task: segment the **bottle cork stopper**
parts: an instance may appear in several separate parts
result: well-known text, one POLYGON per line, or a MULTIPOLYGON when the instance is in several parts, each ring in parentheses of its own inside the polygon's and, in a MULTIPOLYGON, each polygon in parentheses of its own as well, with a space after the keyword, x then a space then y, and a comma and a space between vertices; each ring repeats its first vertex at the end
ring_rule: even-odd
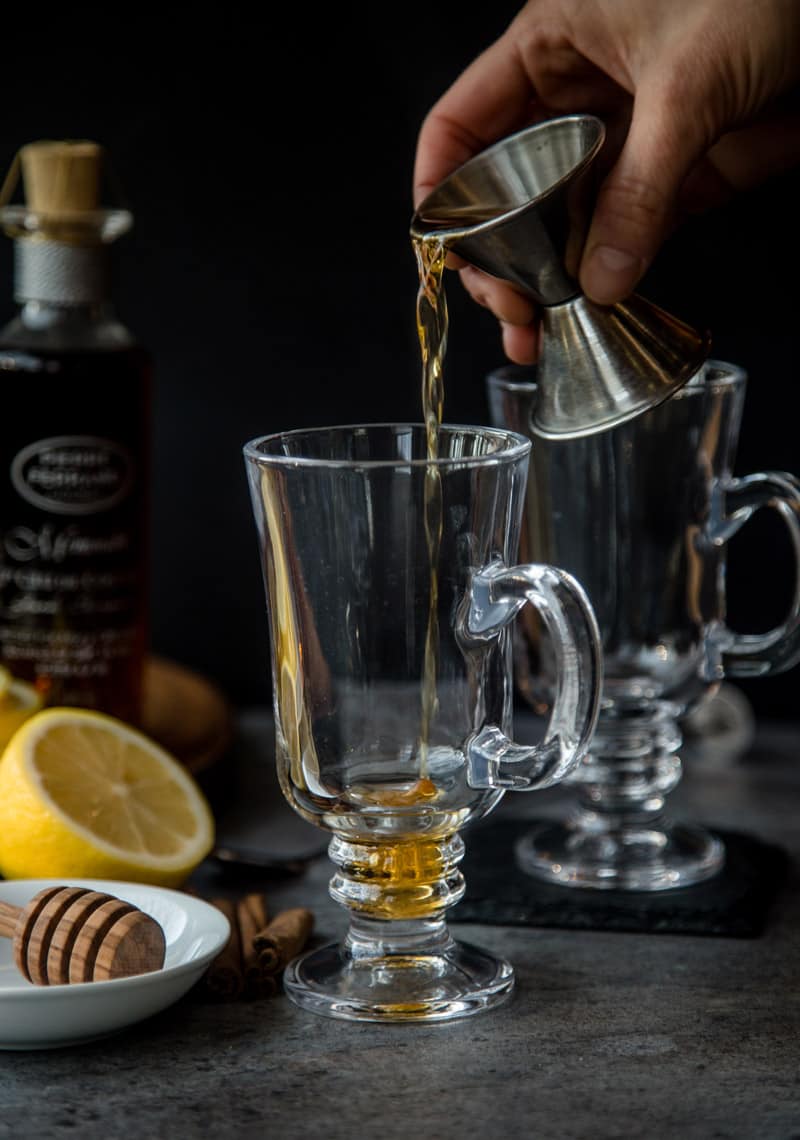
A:
POLYGON ((102 147, 96 143, 84 140, 57 141, 43 140, 24 145, 19 152, 27 207, 31 210, 54 219, 71 217, 100 209, 103 156, 102 147))

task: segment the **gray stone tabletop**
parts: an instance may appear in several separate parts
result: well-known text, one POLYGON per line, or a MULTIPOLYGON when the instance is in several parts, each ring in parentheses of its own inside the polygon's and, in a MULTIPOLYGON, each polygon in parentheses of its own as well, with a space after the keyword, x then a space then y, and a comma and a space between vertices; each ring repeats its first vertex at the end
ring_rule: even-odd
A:
MULTIPOLYGON (((752 835, 783 848, 791 858, 788 876, 774 899, 765 932, 757 938, 627 933, 454 923, 453 933, 512 960, 518 981, 509 1001, 494 1011, 443 1024, 387 1026, 336 1021, 298 1010, 283 994, 267 1000, 211 1005, 194 990, 165 1012, 105 1040, 62 1049, 0 1053, 0 1138, 213 1138, 348 1139, 534 1137, 544 1140, 682 1137, 784 1140, 800 1136, 800 727, 762 723, 751 746, 740 756, 694 743, 687 755, 684 781, 670 799, 670 812, 752 835)), ((226 892, 260 884, 274 908, 300 904, 314 909, 318 939, 338 938, 346 918, 325 892, 332 867, 321 853, 298 875, 223 880, 226 892)), ((529 797, 507 797, 495 814, 561 814, 567 792, 555 789, 529 797)), ((320 845, 314 829, 302 832, 272 799, 260 808, 287 829, 280 840, 286 848, 320 845)), ((252 754, 265 721, 255 712, 241 718, 241 748, 252 754)), ((219 872, 209 863, 195 876, 198 889, 220 890, 219 872)), ((221 812, 225 837, 243 831, 244 821, 221 812)))

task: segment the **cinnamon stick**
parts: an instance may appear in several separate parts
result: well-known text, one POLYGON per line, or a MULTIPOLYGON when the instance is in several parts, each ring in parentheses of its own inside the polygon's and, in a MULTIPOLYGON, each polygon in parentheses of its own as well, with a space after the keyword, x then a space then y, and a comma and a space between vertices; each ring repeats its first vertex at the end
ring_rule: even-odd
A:
POLYGON ((239 929, 242 959, 242 968, 244 991, 244 996, 251 999, 270 995, 275 992, 275 987, 263 986, 262 969, 253 942, 255 935, 266 926, 269 920, 267 904, 264 894, 253 892, 238 900, 236 904, 236 915, 239 929))
POLYGON ((234 1000, 239 997, 244 988, 244 978, 242 968, 242 952, 240 931, 235 904, 227 898, 210 899, 211 904, 221 911, 230 923, 230 936, 224 948, 212 962, 203 979, 204 988, 208 995, 218 1000, 234 1000))
POLYGON ((278 975, 294 957, 301 952, 313 931, 314 919, 313 913, 308 908, 299 907, 287 909, 279 913, 261 930, 256 933, 252 940, 254 949, 257 954, 263 978, 278 975))
POLYGON ((211 964, 203 979, 203 987, 207 996, 220 1001, 250 1000, 274 996, 279 991, 279 975, 291 959, 303 949, 313 929, 314 920, 312 911, 301 907, 284 910, 270 920, 265 896, 259 892, 252 892, 235 901, 222 897, 209 900, 229 921, 231 932, 225 947, 211 964))

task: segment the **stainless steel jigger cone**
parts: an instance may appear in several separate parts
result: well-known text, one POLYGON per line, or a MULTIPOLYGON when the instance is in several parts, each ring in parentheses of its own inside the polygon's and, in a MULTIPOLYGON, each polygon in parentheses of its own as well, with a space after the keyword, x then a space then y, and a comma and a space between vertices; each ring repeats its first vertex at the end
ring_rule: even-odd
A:
POLYGON ((592 199, 594 162, 605 140, 605 125, 593 115, 572 115, 539 123, 498 142, 462 165, 426 197, 412 217, 411 233, 414 238, 439 238, 456 254, 495 277, 509 281, 536 300, 542 309, 541 351, 538 366, 539 394, 532 427, 538 435, 559 440, 586 436, 624 422, 665 400, 695 374, 709 353, 710 339, 636 294, 612 306, 598 306, 580 293, 577 270, 586 234, 592 199))

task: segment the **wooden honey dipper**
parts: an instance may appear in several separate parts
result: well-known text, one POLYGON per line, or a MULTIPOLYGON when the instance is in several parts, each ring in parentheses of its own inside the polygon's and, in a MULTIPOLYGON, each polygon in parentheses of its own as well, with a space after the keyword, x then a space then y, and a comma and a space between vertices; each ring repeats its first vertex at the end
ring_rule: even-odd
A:
POLYGON ((39 985, 91 982, 122 978, 158 970, 163 966, 166 946, 164 932, 157 921, 131 904, 108 894, 78 887, 56 886, 39 891, 23 908, 0 902, 0 935, 13 938, 15 964, 27 980, 39 985))

